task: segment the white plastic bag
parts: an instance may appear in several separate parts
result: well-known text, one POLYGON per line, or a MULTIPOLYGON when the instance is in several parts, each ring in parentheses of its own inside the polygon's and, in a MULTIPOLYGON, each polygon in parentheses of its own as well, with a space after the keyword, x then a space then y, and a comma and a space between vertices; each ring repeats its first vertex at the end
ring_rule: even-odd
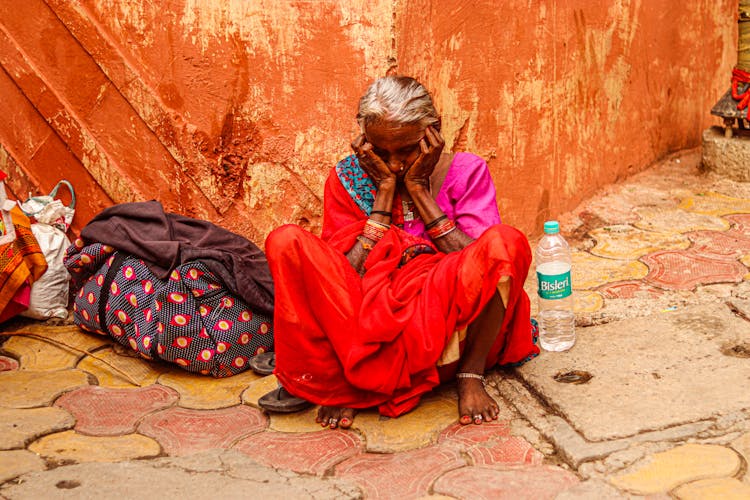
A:
POLYGON ((15 204, 7 198, 4 182, 7 176, 6 172, 0 171, 0 245, 9 243, 15 240, 15 229, 12 222, 10 211, 15 204))
POLYGON ((62 231, 51 225, 42 223, 33 223, 31 227, 32 232, 37 240, 48 264, 47 270, 31 287, 30 303, 28 309, 20 314, 23 316, 35 319, 44 320, 51 318, 66 318, 68 313, 67 309, 69 292, 69 284, 70 276, 63 264, 64 255, 65 251, 70 244, 68 237, 62 231))
POLYGON ((60 180, 50 193, 49 195, 31 197, 25 202, 19 204, 22 211, 35 222, 52 225, 66 233, 72 222, 75 212, 75 205, 76 201, 74 189, 70 182, 66 180, 60 180), (71 202, 70 206, 65 206, 60 199, 55 199, 59 189, 63 185, 67 187, 71 195, 71 202))
POLYGON ((75 212, 75 195, 72 185, 64 180, 58 183, 50 194, 46 196, 31 197, 24 203, 19 203, 20 208, 32 219, 31 229, 43 253, 48 265, 47 271, 31 287, 30 307, 20 315, 27 317, 42 320, 52 318, 66 318, 67 314, 70 275, 63 264, 64 254, 71 242, 65 234, 71 223, 75 212), (59 200, 54 198, 60 185, 65 185, 70 191, 72 200, 70 206, 66 206, 59 200))

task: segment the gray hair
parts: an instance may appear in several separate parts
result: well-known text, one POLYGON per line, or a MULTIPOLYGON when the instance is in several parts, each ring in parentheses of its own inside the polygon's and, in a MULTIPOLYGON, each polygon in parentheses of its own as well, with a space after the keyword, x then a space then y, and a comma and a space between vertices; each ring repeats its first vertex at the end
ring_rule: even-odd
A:
POLYGON ((435 125, 439 123, 440 118, 434 106, 431 95, 423 85, 413 78, 404 76, 385 76, 373 82, 360 99, 357 120, 361 127, 383 120, 404 124, 420 123, 426 127, 430 125, 435 125))

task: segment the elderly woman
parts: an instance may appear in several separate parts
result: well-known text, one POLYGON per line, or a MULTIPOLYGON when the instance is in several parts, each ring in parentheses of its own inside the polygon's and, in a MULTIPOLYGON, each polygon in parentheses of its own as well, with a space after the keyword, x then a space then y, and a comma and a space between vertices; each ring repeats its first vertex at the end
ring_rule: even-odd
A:
POLYGON ((265 248, 276 288, 274 321, 276 346, 275 373, 281 386, 259 400, 260 406, 270 411, 296 411, 312 403, 320 405, 316 421, 331 428, 350 428, 357 409, 377 407, 382 415, 395 417, 415 408, 421 396, 444 381, 457 380, 459 422, 465 424, 497 419, 499 408, 484 386, 484 371, 491 366, 523 362, 538 353, 530 319, 529 298, 522 289, 532 257, 526 237, 514 228, 500 223, 495 190, 485 161, 470 153, 445 154, 440 129, 441 122, 429 93, 419 82, 409 77, 388 76, 375 81, 362 96, 357 117, 362 133, 351 144, 354 153, 332 168, 325 187, 323 230, 320 238, 294 225, 282 226, 269 235, 265 248))

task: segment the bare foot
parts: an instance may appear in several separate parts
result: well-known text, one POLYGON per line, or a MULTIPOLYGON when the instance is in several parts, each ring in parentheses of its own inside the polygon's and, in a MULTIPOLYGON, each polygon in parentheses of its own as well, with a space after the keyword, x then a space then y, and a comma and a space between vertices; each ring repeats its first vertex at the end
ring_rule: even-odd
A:
POLYGON ((472 423, 479 425, 484 421, 497 420, 499 413, 499 409, 496 402, 486 391, 482 380, 471 378, 457 378, 458 405, 460 418, 459 421, 463 426, 472 423))
POLYGON ((332 429, 339 427, 343 429, 349 429, 353 423, 353 419, 356 413, 356 409, 330 406, 321 406, 318 411, 316 422, 320 423, 322 427, 328 427, 332 429))

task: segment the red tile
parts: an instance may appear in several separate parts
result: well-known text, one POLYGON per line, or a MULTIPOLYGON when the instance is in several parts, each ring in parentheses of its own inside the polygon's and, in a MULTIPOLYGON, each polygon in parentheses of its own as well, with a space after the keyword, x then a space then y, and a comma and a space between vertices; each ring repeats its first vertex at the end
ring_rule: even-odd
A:
POLYGON ((734 283, 741 282, 748 269, 738 261, 733 261, 697 254, 690 251, 678 250, 665 250, 643 256, 640 260, 648 266, 649 272, 644 281, 661 288, 675 290, 691 290, 700 285, 719 283, 734 283))
POLYGON ((578 483, 578 478, 572 473, 556 467, 546 466, 528 466, 482 467, 473 466, 457 469, 446 473, 437 480, 433 488, 436 495, 444 495, 457 498, 470 498, 474 500, 536 500, 553 499, 560 493, 578 483))
POLYGON ((429 495, 431 487, 435 480, 448 471, 465 466, 466 462, 458 449, 444 446, 432 446, 423 449, 392 454, 381 454, 367 453, 355 456, 336 466, 335 471, 336 477, 357 483, 364 491, 364 498, 417 498, 429 495))
POLYGON ((67 393, 56 400, 55 405, 68 410, 76 419, 75 430, 80 433, 96 436, 108 436, 129 434, 135 432, 136 424, 145 416, 154 412, 174 405, 180 399, 177 392, 169 388, 158 385, 152 385, 143 388, 135 389, 128 389, 106 388, 98 386, 89 386, 67 393))
POLYGON ((736 260, 743 256, 750 253, 750 236, 745 236, 736 231, 696 231, 686 234, 693 244, 691 250, 692 253, 704 255, 731 260, 736 260))
POLYGON ((521 437, 511 435, 508 421, 499 421, 480 425, 466 425, 454 424, 441 433, 438 442, 444 446, 455 446, 470 457, 475 465, 510 464, 542 464, 543 455, 532 447, 530 443, 521 437))
POLYGON ((496 421, 484 423, 480 425, 463 425, 456 423, 445 429, 438 438, 438 443, 455 444, 460 444, 462 449, 498 438, 510 436, 509 421, 496 421))
POLYGON ((736 233, 740 236, 750 239, 750 214, 734 214, 725 217, 729 220, 732 225, 730 232, 736 233))
POLYGON ((0 371, 7 371, 16 370, 20 367, 18 361, 12 358, 4 356, 0 356, 0 371))
POLYGON ((474 446, 465 452, 473 459, 473 465, 522 464, 530 464, 541 465, 544 457, 543 454, 534 449, 528 441, 518 436, 510 437, 496 440, 474 446))
POLYGON ((259 463, 275 468, 322 476, 334 466, 350 457, 361 453, 363 446, 361 439, 355 433, 348 431, 339 431, 325 430, 319 432, 303 433, 262 432, 243 439, 233 447, 250 456, 259 463))
POLYGON ((267 427, 268 421, 266 416, 258 410, 245 405, 233 407, 214 410, 198 410, 175 407, 147 416, 138 427, 138 432, 153 438, 159 442, 166 453, 172 456, 180 456, 211 449, 229 449, 240 439, 251 434, 263 431, 267 427))
POLYGON ((653 287, 646 284, 641 281, 623 281, 615 283, 608 283, 596 289, 606 299, 631 299, 639 296, 644 297, 655 298, 664 294, 664 291, 653 287))

